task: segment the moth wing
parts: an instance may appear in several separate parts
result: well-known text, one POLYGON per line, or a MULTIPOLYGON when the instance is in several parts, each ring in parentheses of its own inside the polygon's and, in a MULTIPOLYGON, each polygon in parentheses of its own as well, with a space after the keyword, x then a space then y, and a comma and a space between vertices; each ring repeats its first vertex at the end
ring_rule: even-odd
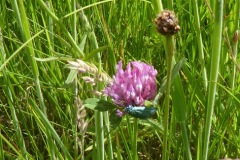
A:
POLYGON ((144 112, 145 112, 150 116, 155 114, 157 110, 155 107, 145 107, 144 112))
POLYGON ((134 117, 142 119, 146 119, 155 114, 156 110, 156 108, 154 107, 133 107, 129 113, 131 115, 134 117))

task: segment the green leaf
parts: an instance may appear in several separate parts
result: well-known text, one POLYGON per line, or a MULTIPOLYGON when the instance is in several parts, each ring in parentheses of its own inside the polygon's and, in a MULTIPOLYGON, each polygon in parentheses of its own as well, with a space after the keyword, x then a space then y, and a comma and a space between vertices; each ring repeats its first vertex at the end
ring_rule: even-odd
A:
POLYGON ((187 105, 186 104, 185 96, 183 87, 179 74, 174 81, 173 84, 171 92, 172 90, 172 97, 173 109, 175 110, 176 120, 179 122, 184 122, 186 119, 186 114, 187 116, 186 109, 187 105))
POLYGON ((40 62, 44 62, 55 61, 64 60, 68 60, 71 58, 67 57, 54 57, 44 58, 40 58, 34 57, 35 60, 40 62))
POLYGON ((92 59, 92 57, 96 55, 98 53, 102 51, 107 49, 109 47, 107 46, 104 46, 100 47, 94 50, 90 53, 86 55, 84 59, 85 61, 91 59, 92 59))
POLYGON ((109 102, 104 100, 100 100, 96 98, 89 98, 84 101, 85 107, 89 108, 90 109, 96 110, 102 112, 112 110, 116 108, 117 106, 109 102))
POLYGON ((110 123, 111 130, 115 130, 120 124, 122 120, 122 117, 117 116, 116 114, 116 110, 112 110, 110 113, 109 119, 110 123))
MULTIPOLYGON (((185 58, 182 59, 175 64, 172 70, 171 82, 172 84, 174 80, 183 66, 185 65, 187 59, 185 58)), ((166 89, 166 78, 164 78, 161 86, 158 93, 155 98, 153 102, 154 106, 155 105, 157 104, 159 99, 161 98, 164 93, 166 89)))
POLYGON ((158 122, 155 120, 151 119, 147 119, 147 121, 144 121, 150 124, 156 131, 163 132, 164 130, 163 125, 158 122))
POLYGON ((90 109, 94 110, 100 100, 95 98, 89 98, 85 100, 84 103, 85 107, 86 107, 90 109))
POLYGON ((71 70, 68 76, 66 81, 65 82, 66 86, 67 85, 73 82, 73 81, 77 75, 78 71, 76 70, 71 70))
POLYGON ((115 109, 117 106, 107 101, 101 100, 100 100, 95 108, 96 110, 100 111, 104 112, 102 111, 107 111, 115 109))
POLYGON ((175 64, 172 71, 172 82, 178 74, 180 70, 186 62, 187 60, 188 59, 184 58, 182 59, 175 64))

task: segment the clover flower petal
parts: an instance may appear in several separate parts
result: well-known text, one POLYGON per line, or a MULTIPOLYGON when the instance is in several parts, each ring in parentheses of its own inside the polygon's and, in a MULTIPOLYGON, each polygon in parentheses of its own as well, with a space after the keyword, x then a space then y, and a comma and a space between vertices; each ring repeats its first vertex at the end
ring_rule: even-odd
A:
POLYGON ((142 62, 136 61, 131 62, 127 65, 125 70, 123 70, 122 65, 122 61, 120 61, 117 66, 117 71, 115 76, 113 76, 113 81, 109 86, 105 88, 105 93, 112 98, 114 103, 117 105, 124 107, 131 105, 134 106, 140 106, 144 105, 144 101, 147 100, 152 100, 156 95, 157 88, 156 81, 156 77, 157 73, 156 69, 152 66, 142 62))

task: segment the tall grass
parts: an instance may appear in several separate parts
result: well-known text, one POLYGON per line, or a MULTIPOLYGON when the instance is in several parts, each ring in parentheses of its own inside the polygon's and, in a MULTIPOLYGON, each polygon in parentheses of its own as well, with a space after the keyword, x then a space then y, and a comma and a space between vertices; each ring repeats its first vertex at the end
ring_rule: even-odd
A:
POLYGON ((1 0, 0 5, 0 112, 0 159, 135 159, 161 159, 165 153, 164 159, 205 159, 236 158, 240 156, 239 125, 239 114, 240 98, 238 54, 239 49, 237 33, 239 29, 240 0, 234 1, 171 1, 166 2, 156 1, 129 1, 125 0, 85 1, 60 1, 1 0), (147 120, 140 120, 125 115, 116 129, 113 123, 114 113, 92 111, 82 105, 85 99, 95 97, 106 99, 104 96, 100 97, 94 93, 103 90, 106 85, 103 81, 95 86, 85 82, 82 76, 91 76, 90 72, 82 75, 66 67, 68 61, 79 59, 98 67, 99 74, 106 73, 110 76, 115 75, 115 65, 120 59, 125 64, 133 60, 144 61, 154 66, 158 72, 157 76, 159 92, 156 106, 158 110, 156 115, 147 120), (154 22, 156 14, 164 9, 171 9, 177 14, 181 29, 173 38, 171 43, 157 33, 154 22), (170 92, 165 93, 168 64, 166 55, 169 45, 174 45, 174 55, 172 65, 171 83, 170 92), (168 112, 163 111, 169 103, 168 112), (164 96, 170 95, 168 101, 164 96))
POLYGON ((205 160, 209 159, 207 158, 208 152, 208 146, 209 140, 213 115, 213 114, 215 103, 216 90, 218 77, 219 65, 221 49, 222 39, 222 26, 223 22, 222 18, 223 14, 223 0, 218 0, 220 1, 216 1, 215 8, 215 13, 214 17, 215 17, 214 21, 213 32, 212 41, 211 46, 212 44, 211 63, 210 74, 208 91, 208 95, 206 113, 206 119, 204 131, 203 155, 203 159, 205 160))

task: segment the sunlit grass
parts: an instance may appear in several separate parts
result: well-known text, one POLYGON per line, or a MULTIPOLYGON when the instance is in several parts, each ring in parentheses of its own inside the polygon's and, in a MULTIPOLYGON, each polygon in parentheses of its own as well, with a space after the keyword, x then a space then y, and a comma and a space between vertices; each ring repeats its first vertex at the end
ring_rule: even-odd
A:
MULTIPOLYGON (((156 7, 157 1, 131 1, 123 0, 109 1, 82 1, 75 5, 73 1, 45 1, 1 0, 0 5, 0 131, 0 159, 101 159, 150 159, 158 159, 162 158, 164 130, 163 125, 165 115, 164 110, 166 104, 164 91, 161 87, 165 82, 167 74, 167 63, 164 46, 165 38, 157 33, 154 22, 158 9, 172 8, 170 2, 156 7), (129 61, 136 60, 142 61, 152 65, 157 69, 158 88, 162 90, 156 106, 158 110, 156 115, 147 120, 140 120, 136 122, 131 116, 125 116, 118 127, 114 131, 110 126, 112 113, 106 113, 100 114, 83 106, 84 99, 96 97, 93 91, 101 91, 105 86, 104 82, 99 83, 95 86, 88 84, 75 72, 67 67, 68 62, 80 59, 98 67, 99 72, 107 73, 111 78, 115 73, 115 68, 117 61, 122 60, 125 66, 129 61), (103 151, 99 156, 99 150, 103 151)), ((174 37, 175 52, 173 63, 184 62, 178 73, 176 69, 171 77, 175 77, 171 84, 168 130, 168 144, 167 153, 171 159, 187 159, 188 151, 183 146, 187 146, 183 138, 189 142, 190 152, 193 159, 201 159, 208 154, 206 159, 218 159, 226 157, 235 158, 240 157, 239 128, 239 113, 238 109, 240 98, 238 55, 239 48, 238 41, 231 40, 239 27, 240 1, 225 1, 223 8, 223 34, 218 35, 223 38, 220 47, 219 62, 215 62, 219 66, 217 82, 209 76, 217 71, 211 69, 212 58, 219 40, 214 39, 217 25, 214 20, 215 16, 214 1, 198 1, 197 5, 192 1, 173 1, 173 9, 178 18, 181 29, 174 37), (206 119, 210 93, 214 97, 213 113, 206 119), (179 119, 181 108, 185 111, 185 119, 179 119), (207 92, 213 83, 217 89, 212 93, 207 92), (211 124, 209 128, 205 128, 206 120, 211 124), (209 132, 209 143, 206 141, 209 132), (188 136, 182 138, 183 134, 188 136)), ((85 72, 84 76, 91 76, 85 72)))

